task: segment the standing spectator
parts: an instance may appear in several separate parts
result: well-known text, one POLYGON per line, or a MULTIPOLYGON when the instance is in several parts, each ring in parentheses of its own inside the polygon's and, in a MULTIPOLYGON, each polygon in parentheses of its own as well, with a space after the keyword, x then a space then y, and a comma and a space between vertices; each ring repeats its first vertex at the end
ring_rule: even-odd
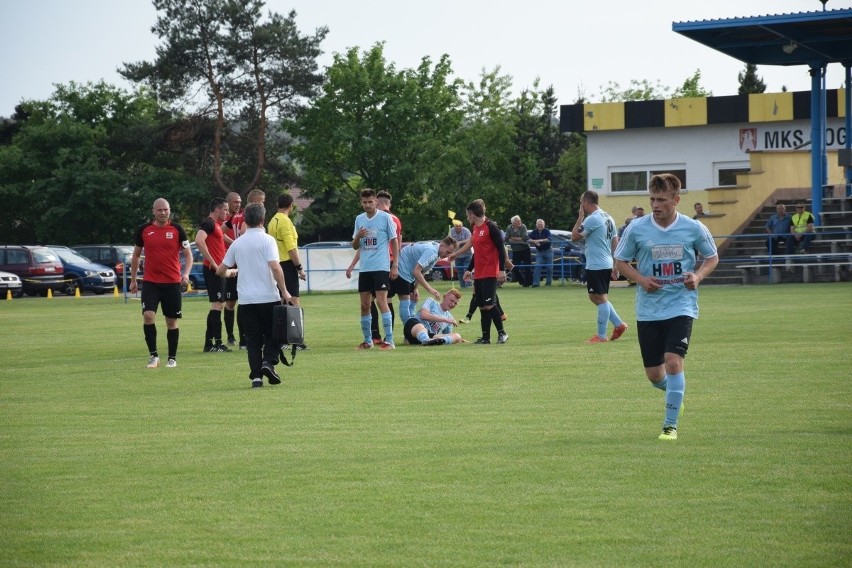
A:
POLYGON ((228 211, 228 206, 225 199, 217 197, 210 200, 210 214, 200 224, 195 241, 199 251, 203 257, 203 271, 210 307, 207 318, 205 337, 203 352, 226 352, 231 350, 222 343, 222 320, 221 313, 224 305, 227 283, 215 273, 225 254, 225 245, 224 236, 221 228, 227 217, 228 211))
POLYGON ((811 243, 814 238, 814 216, 810 212, 806 210, 804 202, 800 202, 795 206, 796 212, 791 216, 792 231, 788 241, 788 248, 790 253, 798 246, 801 253, 808 253, 811 243))
POLYGON ((613 253, 618 243, 615 223, 611 216, 601 209, 598 204, 599 198, 596 192, 589 190, 582 194, 577 220, 572 230, 572 241, 584 240, 586 261, 585 275, 588 294, 590 301, 597 306, 597 333, 586 342, 592 344, 607 342, 606 334, 608 322, 612 322, 614 328, 610 340, 618 340, 628 327, 621 319, 608 299, 610 281, 617 279, 617 272, 614 268, 613 253))
POLYGON ((792 253, 792 241, 791 236, 792 218, 786 211, 785 205, 779 203, 776 207, 776 214, 770 217, 765 226, 766 233, 770 235, 767 239, 766 244, 770 255, 778 254, 781 246, 787 255, 792 253))
MULTIPOLYGON (((461 220, 455 219, 452 223, 452 227, 449 232, 449 236, 454 238, 457 243, 458 247, 462 247, 470 239, 471 235, 470 230, 465 227, 461 220)), ((461 289, 472 285, 464 280, 464 273, 467 269, 471 255, 466 254, 457 258, 454 264, 454 268, 459 282, 459 286, 461 289)))
MULTIPOLYGON (((226 197, 229 215, 223 227, 223 233, 226 251, 241 232, 244 218, 241 207, 242 201, 241 196, 235 192, 229 192, 226 197)), ((223 316, 228 345, 232 346, 237 344, 234 329, 236 307, 238 299, 237 284, 237 277, 225 279, 225 300, 223 316)), ((237 320, 238 326, 239 344, 242 349, 245 345, 245 338, 237 320)))
MULTIPOLYGON (((161 302, 167 328, 168 359, 166 367, 173 368, 177 366, 176 355, 179 339, 178 319, 182 318, 182 286, 188 285, 193 262, 189 241, 183 228, 179 225, 170 221, 170 205, 166 199, 158 197, 153 204, 152 211, 154 219, 136 229, 135 244, 131 259, 131 275, 137 275, 141 254, 145 251, 145 259, 141 298, 144 337, 149 351, 148 368, 156 368, 159 364, 155 318, 158 306, 161 302), (182 274, 178 254, 184 253, 185 267, 182 274)), ((129 291, 134 294, 138 291, 138 284, 135 277, 130 280, 129 291)))
POLYGON ((400 308, 401 320, 405 322, 415 316, 414 310, 417 300, 417 284, 421 285, 437 301, 441 300, 441 294, 430 285, 425 276, 433 267, 439 258, 445 258, 456 249, 456 241, 448 235, 438 244, 429 242, 415 243, 408 246, 400 252, 399 269, 399 276, 395 282, 400 300, 400 308))
POLYGON ((694 214, 693 219, 697 220, 703 217, 709 216, 709 211, 705 211, 701 202, 696 202, 694 205, 695 216, 694 214))
POLYGON ((453 287, 441 298, 439 297, 440 303, 433 298, 427 298, 418 313, 406 321, 404 332, 405 337, 410 344, 425 346, 447 345, 455 343, 465 343, 460 334, 452 330, 458 323, 452 315, 451 310, 457 305, 461 298, 461 293, 453 287))
MULTIPOLYGON (((396 225, 388 213, 378 210, 375 191, 368 188, 362 190, 360 194, 361 205, 365 212, 356 217, 352 245, 361 266, 358 288, 360 297, 361 313, 361 324, 364 340, 357 348, 368 349, 373 347, 370 306, 374 294, 380 311, 385 338, 379 348, 384 349, 394 349, 392 316, 388 304, 388 293, 391 281, 397 279, 398 271, 399 243, 397 239, 396 225)), ((347 279, 351 277, 354 266, 350 265, 346 272, 347 279)))
POLYGON ((635 220, 630 224, 616 250, 615 255, 618 270, 637 283, 636 310, 639 343, 646 375, 654 387, 665 391, 665 418, 659 439, 669 441, 677 440, 677 425, 685 391, 684 361, 690 342, 693 320, 698 317, 697 289, 701 281, 713 271, 718 263, 718 255, 713 238, 706 226, 677 212, 676 207, 680 199, 680 180, 671 173, 652 176, 649 185, 650 197, 653 213, 651 217, 635 220), (705 258, 701 267, 695 270, 697 254, 705 258), (635 268, 629 263, 635 259, 638 264, 635 268))
POLYGON ((511 249, 512 255, 511 259, 516 268, 515 272, 518 276, 519 282, 522 287, 528 287, 532 284, 531 263, 531 254, 530 247, 528 243, 528 231, 525 225, 521 222, 521 218, 516 215, 511 218, 511 222, 505 232, 505 239, 511 249))
POLYGON ((619 228, 617 234, 620 239, 627 227, 634 218, 632 217, 627 217, 624 222, 619 228))
MULTIPOLYGON (((278 196, 277 202, 278 210, 267 226, 267 233, 275 239, 287 289, 291 296, 290 303, 295 306, 300 306, 299 299, 300 280, 306 280, 306 274, 301 263, 298 248, 298 233, 290 217, 293 205, 293 198, 291 194, 285 193, 278 196)), ((295 346, 301 350, 308 349, 305 344, 295 346)))
POLYGON ((634 213, 634 218, 640 218, 644 216, 645 214, 644 208, 640 206, 637 206, 634 213))
POLYGON ((217 270, 219 277, 233 276, 236 265, 242 276, 238 282, 241 308, 247 343, 247 356, 250 369, 249 376, 253 388, 262 387, 264 375, 272 385, 280 384, 281 380, 274 367, 278 360, 279 346, 273 334, 273 316, 274 306, 291 299, 285 283, 274 238, 266 234, 263 227, 266 211, 262 203, 252 202, 245 209, 245 230, 227 251, 217 270))
POLYGON ((551 233, 545 226, 545 221, 539 218, 536 222, 536 228, 529 235, 529 242, 536 247, 537 252, 534 272, 532 282, 532 287, 539 287, 541 280, 542 267, 545 269, 546 279, 546 286, 551 286, 553 273, 553 260, 554 254, 551 242, 551 233))
MULTIPOLYGON (((473 273, 474 291, 480 311, 482 336, 474 342, 480 344, 490 344, 490 329, 492 322, 498 333, 497 344, 504 344, 510 339, 504 329, 500 310, 496 309, 496 300, 497 284, 506 281, 505 267, 507 262, 505 247, 499 227, 485 216, 485 203, 480 198, 467 205, 466 210, 468 220, 472 228, 472 236, 466 245, 449 255, 450 262, 473 248, 476 252, 473 256, 474 269, 473 273)), ((472 277, 469 270, 465 275, 466 279, 472 277)))

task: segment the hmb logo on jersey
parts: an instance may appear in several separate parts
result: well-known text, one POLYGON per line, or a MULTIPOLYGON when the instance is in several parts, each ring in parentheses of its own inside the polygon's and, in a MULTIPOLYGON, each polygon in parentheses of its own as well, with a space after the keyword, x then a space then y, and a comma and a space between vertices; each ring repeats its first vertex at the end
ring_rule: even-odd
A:
POLYGON ((682 267, 681 262, 670 262, 666 263, 655 263, 652 267, 653 276, 673 276, 682 274, 682 267))

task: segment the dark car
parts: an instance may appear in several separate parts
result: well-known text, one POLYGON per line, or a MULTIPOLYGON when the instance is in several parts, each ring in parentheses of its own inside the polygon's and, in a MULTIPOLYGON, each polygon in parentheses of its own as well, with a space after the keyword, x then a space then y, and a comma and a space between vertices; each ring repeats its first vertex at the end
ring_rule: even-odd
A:
POLYGON ((44 246, 22 245, 1 245, 0 250, 0 270, 18 275, 22 282, 21 294, 47 296, 48 290, 59 291, 64 283, 64 269, 61 261, 51 250, 44 246))
MULTIPOLYGON (((195 243, 190 243, 193 259, 193 266, 190 272, 189 279, 192 290, 206 289, 206 283, 204 279, 203 266, 203 256, 195 243)), ((185 258, 183 253, 179 253, 181 269, 183 272, 185 265, 185 258)))
MULTIPOLYGON (((553 259, 553 280, 577 280, 581 279, 585 261, 583 242, 571 242, 571 231, 551 229, 551 247, 554 252, 553 259)), ((531 257, 530 272, 534 272, 537 251, 535 247, 531 246, 531 257)), ((517 281, 517 271, 514 270, 507 274, 507 281, 517 281)), ((542 269, 541 278, 545 278, 545 271, 542 269)), ((512 254, 507 251, 508 256, 512 254)))
POLYGON ((113 290, 116 285, 116 276, 112 269, 104 265, 95 263, 79 253, 67 247, 50 245, 47 247, 56 254, 62 262, 64 269, 65 281, 62 290, 66 295, 74 295, 77 288, 83 291, 90 291, 99 295, 113 290))
POLYGON ((130 266, 130 262, 134 248, 132 245, 81 245, 72 247, 76 251, 92 261, 110 267, 115 272, 117 286, 124 288, 124 275, 129 272, 130 266))

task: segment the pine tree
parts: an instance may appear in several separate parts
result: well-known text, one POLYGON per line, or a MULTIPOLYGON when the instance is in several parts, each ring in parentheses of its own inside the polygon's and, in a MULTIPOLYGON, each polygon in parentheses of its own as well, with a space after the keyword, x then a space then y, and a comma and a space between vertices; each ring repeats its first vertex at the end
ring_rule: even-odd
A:
POLYGON ((744 70, 738 74, 739 87, 738 94, 743 94, 762 93, 766 91, 766 86, 762 79, 757 76, 757 66, 754 64, 746 63, 744 70))

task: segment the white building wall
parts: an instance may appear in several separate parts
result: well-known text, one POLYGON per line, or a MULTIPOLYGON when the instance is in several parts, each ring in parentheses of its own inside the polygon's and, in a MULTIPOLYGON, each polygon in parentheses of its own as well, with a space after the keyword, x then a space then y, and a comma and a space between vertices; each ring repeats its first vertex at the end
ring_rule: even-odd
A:
MULTIPOLYGON (((717 172, 719 168, 749 167, 748 155, 744 146, 757 150, 791 150, 810 140, 810 120, 767 123, 749 123, 660 128, 637 128, 613 131, 587 131, 587 157, 589 188, 604 194, 622 195, 643 194, 647 192, 612 192, 610 175, 613 171, 686 169, 687 175, 687 190, 700 190, 718 186, 717 172)), ((846 134, 842 119, 830 119, 827 124, 826 139, 830 148, 844 147, 846 134)), ((810 144, 801 147, 802 152, 810 153, 810 144)))

